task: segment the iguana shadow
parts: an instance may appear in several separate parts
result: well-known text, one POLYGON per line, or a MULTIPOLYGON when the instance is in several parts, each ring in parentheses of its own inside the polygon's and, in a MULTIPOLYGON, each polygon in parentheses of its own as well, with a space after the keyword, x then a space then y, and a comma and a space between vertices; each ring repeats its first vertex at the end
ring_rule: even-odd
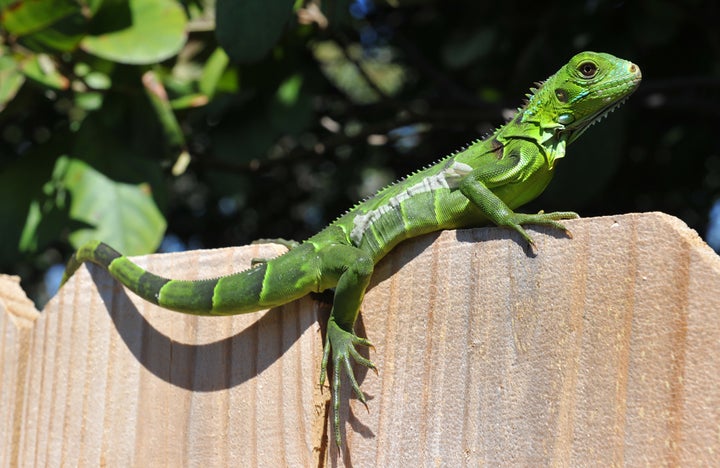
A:
MULTIPOLYGON (((157 329, 137 308, 130 300, 128 292, 110 277, 102 278, 105 272, 95 267, 90 270, 96 285, 111 280, 114 286, 99 288, 100 296, 121 339, 138 362, 155 376, 173 385, 192 391, 207 392, 232 388, 253 378, 264 371, 290 349, 305 331, 319 320, 324 323, 330 310, 320 304, 304 299, 272 309, 266 313, 257 312, 258 319, 234 335, 213 342, 200 344, 181 343, 157 329)), ((230 317, 203 318, 201 320, 230 320, 230 317)), ((168 314, 178 315, 180 313, 167 310, 168 314)))
MULTIPOLYGON (((398 272, 407 264, 417 257, 432 245, 444 231, 437 231, 428 234, 408 239, 398 244, 389 255, 378 264, 368 289, 372 289, 376 285, 388 279, 398 272)), ((510 241, 524 252, 528 257, 535 257, 536 255, 520 235, 510 230, 493 226, 481 226, 455 230, 455 239, 459 242, 468 242, 473 244, 490 241, 510 241)), ((531 235, 536 236, 540 233, 556 237, 567 237, 565 233, 553 229, 535 225, 530 225, 531 235)))
MULTIPOLYGON (((197 344, 181 343, 157 329, 143 316, 130 299, 128 292, 103 271, 93 266, 90 270, 96 285, 108 281, 113 286, 99 288, 101 298, 119 335, 133 356, 151 373, 162 380, 187 390, 206 392, 232 388, 253 378, 267 369, 278 359, 284 355, 308 328, 319 321, 324 335, 325 324, 329 315, 331 295, 312 295, 313 299, 304 298, 273 309, 263 314, 259 313, 256 321, 232 336, 211 343, 197 344)), ((408 263, 432 245, 441 233, 437 232, 407 240, 398 245, 389 258, 379 262, 368 290, 397 273, 408 263)), ((457 240, 463 242, 477 242, 511 238, 521 245, 523 240, 501 229, 487 227, 457 230, 457 240)), ((361 384, 368 370, 362 366, 355 366, 356 377, 361 384)), ((361 336, 367 336, 361 313, 355 331, 361 336)), ((213 317, 202 320, 229 320, 229 317, 213 317)), ((366 357, 370 356, 365 348, 359 348, 360 353, 366 357)), ((545 233, 556 234, 549 230, 539 229, 545 233)), ((180 314, 168 310, 168 314, 180 314)))

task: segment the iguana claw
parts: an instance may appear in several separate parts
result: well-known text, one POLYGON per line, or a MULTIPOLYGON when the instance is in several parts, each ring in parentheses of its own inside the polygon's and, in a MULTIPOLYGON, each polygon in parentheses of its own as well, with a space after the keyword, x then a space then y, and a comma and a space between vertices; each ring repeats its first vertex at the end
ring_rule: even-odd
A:
POLYGON ((579 218, 579 214, 572 212, 557 212, 545 213, 541 211, 536 214, 529 214, 515 213, 508 219, 504 225, 518 232, 527 242, 533 252, 536 250, 534 241, 523 228, 522 225, 528 224, 532 224, 548 226, 564 232, 569 238, 573 237, 571 232, 561 223, 556 220, 573 219, 579 218))
POLYGON ((324 384, 327 374, 327 365, 332 352, 333 375, 331 389, 333 420, 333 429, 335 441, 338 447, 341 447, 340 419, 339 410, 340 402, 341 368, 343 368, 350 381, 351 388, 359 400, 368 408, 366 398, 355 377, 350 357, 356 362, 377 372, 376 366, 369 360, 359 354, 355 347, 357 345, 374 347, 369 341, 343 329, 331 318, 328 322, 326 338, 321 367, 320 382, 321 388, 324 384))

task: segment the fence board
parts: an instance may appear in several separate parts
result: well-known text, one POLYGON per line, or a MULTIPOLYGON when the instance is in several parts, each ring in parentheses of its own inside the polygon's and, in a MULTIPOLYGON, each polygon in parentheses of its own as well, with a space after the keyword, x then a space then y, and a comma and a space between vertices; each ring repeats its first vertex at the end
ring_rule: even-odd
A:
MULTIPOLYGON (((377 346, 369 355, 379 367, 379 376, 358 367, 355 372, 369 398, 369 411, 350 396, 346 381, 342 408, 344 449, 339 453, 329 439, 327 392, 317 387, 326 305, 310 297, 267 312, 220 318, 195 317, 166 311, 138 299, 97 268, 82 269, 39 314, 25 298, 15 279, 0 276, 0 466, 78 465, 83 466, 169 465, 316 466, 323 464, 364 466, 451 465, 692 465, 717 463, 720 441, 720 259, 682 222, 664 214, 648 213, 569 221, 574 239, 541 229, 533 231, 540 252, 534 257, 509 232, 495 228, 449 231, 404 242, 377 266, 358 329, 377 346)), ((280 246, 263 245, 137 258, 137 262, 157 273, 180 278, 212 277, 248 267, 251 258, 272 256, 284 251, 280 246)))

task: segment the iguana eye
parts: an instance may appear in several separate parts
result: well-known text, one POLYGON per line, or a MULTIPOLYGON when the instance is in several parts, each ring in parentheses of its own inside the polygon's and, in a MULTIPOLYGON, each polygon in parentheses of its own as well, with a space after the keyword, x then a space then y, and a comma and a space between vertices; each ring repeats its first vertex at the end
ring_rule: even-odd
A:
POLYGON ((597 72, 597 66, 592 62, 582 62, 578 67, 578 71, 586 78, 593 78, 597 72))

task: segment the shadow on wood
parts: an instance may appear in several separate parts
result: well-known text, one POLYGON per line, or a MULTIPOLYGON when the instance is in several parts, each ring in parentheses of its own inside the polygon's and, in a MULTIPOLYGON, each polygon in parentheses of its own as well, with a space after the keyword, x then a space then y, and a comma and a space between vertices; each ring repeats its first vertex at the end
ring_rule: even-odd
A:
MULTIPOLYGON (((322 465, 386 466, 415 464, 468 465, 605 465, 667 465, 712 464, 720 450, 720 259, 683 223, 666 215, 655 213, 568 221, 573 240, 534 229, 539 255, 529 256, 516 236, 497 228, 450 231, 401 243, 378 267, 363 306, 363 331, 377 348, 370 354, 381 374, 357 372, 369 399, 369 411, 350 396, 344 381, 342 414, 345 448, 340 454, 328 439, 327 392, 317 386, 322 345, 321 325, 328 307, 307 298, 268 312, 218 318, 188 316, 160 309, 126 292, 101 269, 82 269, 39 315, 10 276, 0 280, 0 351, 0 465, 175 465, 179 464, 315 466, 322 465)), ((179 278, 212 278, 248 267, 252 257, 269 257, 283 252, 279 246, 257 246, 144 257, 137 262, 157 273, 179 278)))

